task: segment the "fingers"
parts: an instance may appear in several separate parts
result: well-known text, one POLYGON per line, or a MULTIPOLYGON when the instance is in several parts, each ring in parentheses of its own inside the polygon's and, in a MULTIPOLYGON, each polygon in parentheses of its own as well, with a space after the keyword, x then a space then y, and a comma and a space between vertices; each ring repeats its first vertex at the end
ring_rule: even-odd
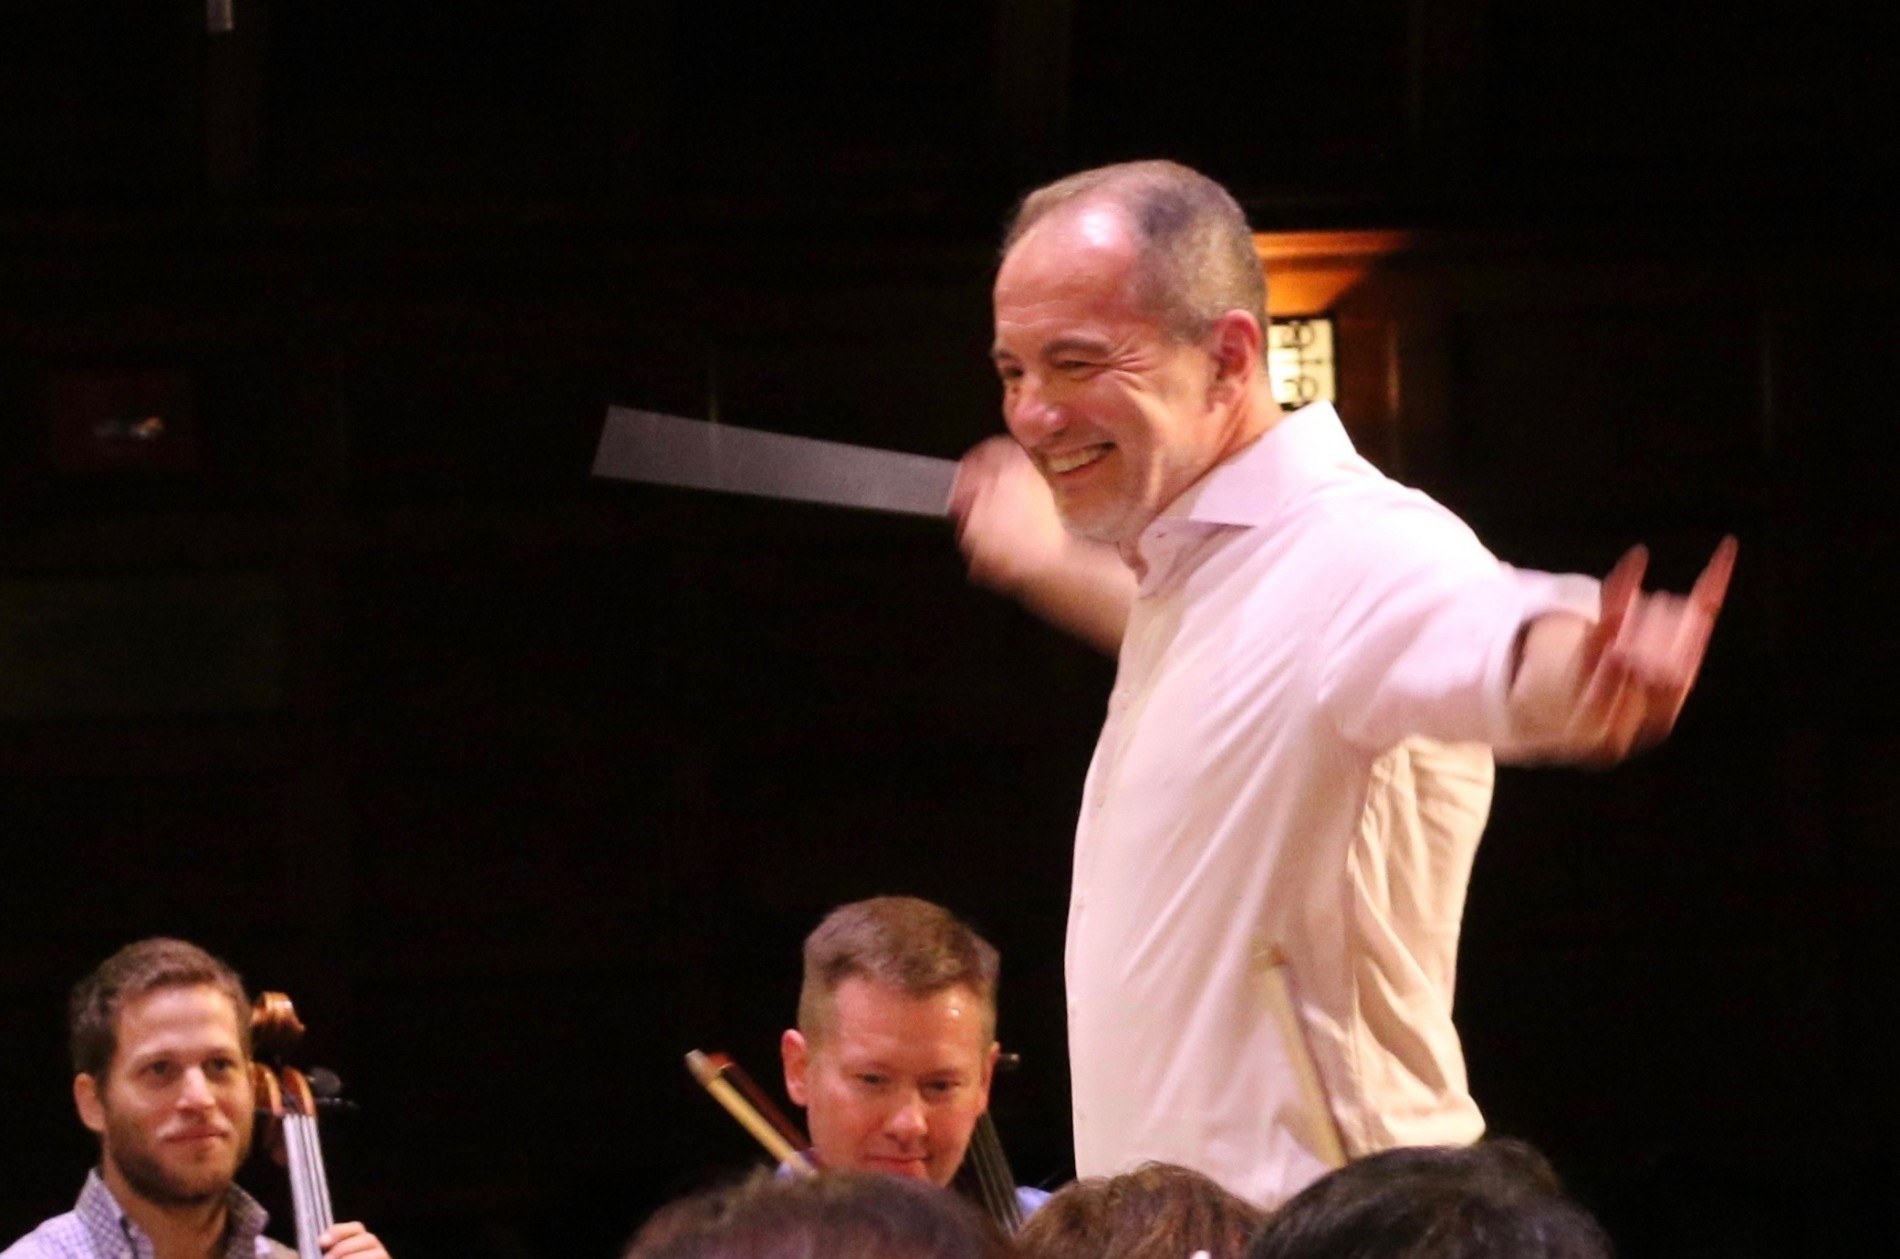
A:
POLYGON ((1604 768, 1663 741, 1672 729, 1688 695, 1688 686, 1650 685, 1635 675, 1624 660, 1610 655, 1593 674, 1572 716, 1573 746, 1590 749, 1581 762, 1604 768))
POLYGON ((1003 477, 1008 473, 1011 461, 1026 458, 1013 439, 1005 435, 996 435, 971 448, 959 462, 950 497, 949 510, 960 526, 980 498, 1003 477))
POLYGON ((1712 618, 1718 614, 1724 601, 1739 549, 1737 539, 1732 535, 1727 535, 1719 543, 1710 561, 1698 578, 1688 598, 1712 618))
POLYGON ((388 1259, 387 1253, 379 1239, 368 1231, 362 1223, 353 1221, 336 1224, 319 1236, 318 1243, 326 1259, 388 1259))
POLYGON ((1630 606, 1641 592, 1641 583, 1647 567, 1648 557, 1647 548, 1638 543, 1625 553, 1602 582, 1600 597, 1601 616, 1598 623, 1606 629, 1610 638, 1614 636, 1630 606))
POLYGON ((1592 762, 1609 763, 1661 741, 1670 733, 1696 680, 1731 578, 1738 546, 1734 537, 1725 537, 1687 596, 1640 590, 1648 556, 1644 547, 1631 548, 1602 582, 1600 619, 1585 647, 1584 672, 1570 728, 1580 744, 1594 748, 1592 762))
POLYGON ((959 464, 950 505, 959 544, 972 582, 1013 595, 1059 560, 1068 541, 1051 492, 1031 460, 1013 438, 998 435, 971 449, 959 464))
POLYGON ((1605 653, 1618 638, 1629 609, 1639 593, 1648 558, 1647 550, 1639 544, 1625 553, 1600 585, 1599 614, 1596 623, 1582 644, 1584 669, 1591 674, 1595 673, 1605 653))
POLYGON ((1734 537, 1725 537, 1686 597, 1663 592, 1636 593, 1628 604, 1610 650, 1623 659, 1638 678, 1652 687, 1676 687, 1685 692, 1694 683, 1724 600, 1734 566, 1737 547, 1734 537))

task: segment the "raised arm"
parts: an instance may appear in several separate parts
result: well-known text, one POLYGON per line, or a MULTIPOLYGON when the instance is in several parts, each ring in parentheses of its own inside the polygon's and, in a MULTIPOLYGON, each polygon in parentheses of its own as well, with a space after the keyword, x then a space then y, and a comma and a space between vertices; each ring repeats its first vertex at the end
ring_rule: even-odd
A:
POLYGON ((975 446, 961 461, 950 503, 971 581, 1015 598, 1045 620, 1111 655, 1117 654, 1136 590, 1136 579, 1113 546, 1076 537, 1063 527, 1048 487, 1014 439, 1000 435, 975 446))
POLYGON ((1723 540, 1687 596, 1641 590, 1648 552, 1638 545, 1625 555, 1602 583, 1600 613, 1594 623, 1570 614, 1548 614, 1528 624, 1523 634, 1509 698, 1513 726, 1522 736, 1526 758, 1608 765, 1667 737, 1696 679, 1727 590, 1738 547, 1734 537, 1723 540))

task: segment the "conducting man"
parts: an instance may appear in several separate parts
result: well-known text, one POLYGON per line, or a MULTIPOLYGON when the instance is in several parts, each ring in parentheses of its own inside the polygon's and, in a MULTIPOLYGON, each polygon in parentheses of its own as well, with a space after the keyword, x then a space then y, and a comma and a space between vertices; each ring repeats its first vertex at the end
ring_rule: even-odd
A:
POLYGON ((1451 1017, 1453 967, 1466 881, 1489 804, 1494 755, 1608 764, 1667 735, 1695 679, 1732 567, 1734 544, 1726 540, 1688 598, 1642 592, 1640 550, 1601 582, 1515 570, 1501 563, 1444 507, 1385 478, 1356 454, 1329 404, 1281 413, 1264 370, 1265 284, 1243 213, 1222 187, 1173 162, 1142 162, 1082 172, 1030 194, 1009 229, 994 289, 994 350, 1008 432, 966 455, 952 503, 971 574, 1120 658, 1078 825, 1066 960, 1078 1175, 1114 1175, 1152 1159, 1194 1166, 1263 1206, 1279 1203, 1344 1157, 1400 1145, 1469 1142, 1482 1132, 1451 1017))

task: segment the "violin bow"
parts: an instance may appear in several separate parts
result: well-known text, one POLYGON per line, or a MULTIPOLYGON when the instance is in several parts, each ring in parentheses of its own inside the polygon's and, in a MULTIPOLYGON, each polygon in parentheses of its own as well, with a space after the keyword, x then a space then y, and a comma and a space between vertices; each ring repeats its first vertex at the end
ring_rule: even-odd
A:
POLYGON ((801 1176, 815 1174, 816 1169, 802 1151, 803 1137, 741 1068, 724 1054, 707 1054, 695 1049, 686 1054, 686 1064, 697 1081, 775 1158, 801 1176))

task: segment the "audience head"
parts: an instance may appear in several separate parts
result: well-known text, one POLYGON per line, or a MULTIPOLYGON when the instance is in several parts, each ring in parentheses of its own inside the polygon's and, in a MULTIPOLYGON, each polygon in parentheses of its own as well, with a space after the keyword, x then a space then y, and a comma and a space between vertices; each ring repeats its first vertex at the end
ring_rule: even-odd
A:
POLYGON ((1566 1196, 1550 1164, 1532 1147, 1513 1140, 1492 1140, 1468 1147, 1399 1148, 1357 1160, 1317 1181, 1280 1208, 1253 1243, 1247 1259, 1607 1259, 1612 1252, 1607 1237, 1591 1216, 1566 1196))
POLYGON ((842 906, 827 916, 806 940, 798 1026, 783 1033, 781 1048, 788 1094, 805 1109, 817 1160, 826 1169, 876 1171, 949 1185, 963 1159, 976 1123, 986 1108, 997 1049, 994 1037, 998 953, 966 924, 939 906, 910 897, 882 897, 842 906))
POLYGON ((736 1186, 713 1190, 662 1208, 639 1232, 623 1259, 1012 1259, 1015 1252, 1007 1239, 974 1207, 956 1195, 927 1184, 875 1174, 829 1173, 814 1177, 758 1177, 736 1186))
POLYGON ((1176 1165, 1150 1164, 1113 1178, 1090 1178, 1065 1186, 1039 1208, 1016 1238, 1024 1259, 1185 1259, 1202 1250, 1212 1259, 1240 1259, 1264 1215, 1259 1209, 1230 1193, 1204 1174, 1176 1165))

